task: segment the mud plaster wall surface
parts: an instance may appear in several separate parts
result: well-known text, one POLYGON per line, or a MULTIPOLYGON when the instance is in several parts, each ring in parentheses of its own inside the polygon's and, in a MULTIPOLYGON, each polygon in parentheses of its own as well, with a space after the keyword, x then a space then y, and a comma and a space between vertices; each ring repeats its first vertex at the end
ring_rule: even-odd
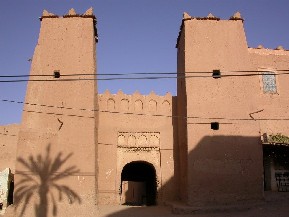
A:
MULTIPOLYGON (((262 148, 260 142, 261 131, 280 131, 287 134, 289 133, 286 122, 278 121, 253 121, 249 114, 264 109, 264 111, 253 115, 254 118, 283 117, 287 114, 289 103, 285 96, 288 95, 288 77, 277 78, 277 84, 278 94, 263 94, 260 76, 252 76, 250 77, 226 77, 218 79, 202 78, 186 79, 186 84, 178 88, 186 90, 187 108, 187 116, 200 117, 193 119, 188 119, 187 128, 188 133, 187 144, 188 166, 187 170, 188 178, 188 204, 195 206, 210 205, 216 202, 226 204, 238 201, 262 198, 262 189, 263 185, 262 176, 262 148), (220 130, 214 131, 210 129, 210 122, 220 122, 220 130), (248 121, 234 120, 235 119, 249 119, 248 121)), ((219 21, 211 20, 189 20, 184 22, 183 30, 185 47, 185 60, 179 63, 185 65, 185 71, 205 72, 220 68, 222 75, 238 73, 233 71, 243 70, 250 71, 268 67, 273 69, 288 68, 288 52, 282 51, 272 51, 271 55, 267 53, 248 51, 246 39, 242 21, 223 20, 219 21)), ((182 40, 179 45, 182 46, 182 40)))
POLYGON ((13 174, 14 172, 15 174, 15 165, 16 159, 17 145, 18 139, 19 125, 17 124, 10 124, 12 125, 0 126, 0 171, 4 170, 6 168, 10 168, 13 174))
MULTIPOLYGON (((178 113, 177 122, 178 151, 179 163, 177 171, 177 178, 179 182, 178 189, 179 194, 179 198, 183 201, 187 201, 187 143, 187 129, 186 122, 187 120, 183 117, 187 117, 187 104, 186 87, 185 78, 178 78, 177 81, 177 115, 178 113)), ((185 30, 184 28, 180 34, 180 38, 177 50, 177 68, 179 77, 183 77, 185 70, 185 30)))
MULTIPOLYGON (((85 213, 89 216, 93 215, 96 194, 95 177, 96 168, 95 163, 96 156, 95 152, 96 130, 95 116, 94 111, 96 99, 96 85, 94 81, 72 82, 55 82, 42 82, 38 83, 28 82, 27 90, 23 115, 23 119, 19 135, 18 152, 17 156, 27 160, 32 157, 42 156, 42 160, 48 153, 48 148, 49 144, 51 148, 50 152, 51 162, 55 161, 58 154, 64 158, 71 153, 72 155, 58 171, 60 173, 71 166, 79 169, 78 173, 58 182, 75 191, 82 201, 80 204, 74 203, 71 205, 67 199, 61 201, 58 207, 58 216, 79 216, 85 213), (85 107, 88 110, 80 110, 85 107)), ((67 18, 43 18, 41 22, 41 26, 39 38, 34 54, 31 69, 31 75, 52 74, 46 79, 53 79, 54 70, 58 70, 63 75, 78 73, 79 74, 95 74, 96 67, 95 60, 96 54, 93 18, 69 17, 67 18)), ((32 216, 34 211, 33 207, 37 202, 37 195, 35 195, 25 215, 32 216)), ((15 169, 20 172, 29 172, 25 166, 18 162, 15 169)), ((21 184, 21 175, 16 175, 15 177, 16 191, 17 189, 17 184, 21 184)), ((49 210, 48 216, 52 216, 51 209, 49 210)), ((82 79, 87 76, 81 76, 82 79)), ((60 77, 60 80, 66 77, 60 77)))
POLYGON ((158 202, 169 200, 175 197, 174 178, 173 180, 174 170, 173 136, 172 113, 172 96, 168 94, 164 96, 158 96, 153 93, 149 95, 145 96, 136 93, 132 95, 127 95, 121 92, 114 94, 107 92, 99 95, 99 140, 99 153, 98 157, 99 163, 99 192, 100 202, 105 203, 117 203, 122 170, 125 165, 133 161, 145 161, 154 165, 159 183, 159 187, 163 193, 159 193, 158 202))
MULTIPOLYGON (((287 121, 281 121, 287 118, 289 113, 289 101, 288 96, 289 92, 288 85, 289 79, 288 75, 277 75, 275 77, 276 81, 277 93, 272 94, 264 93, 263 86, 262 77, 258 76, 253 85, 259 87, 254 93, 257 97, 255 102, 257 110, 263 110, 263 111, 254 115, 255 118, 264 119, 272 119, 259 121, 261 134, 265 133, 269 134, 274 134, 281 133, 285 135, 289 135, 289 127, 287 121)), ((276 71, 281 70, 288 69, 289 65, 289 51, 278 50, 260 49, 255 49, 249 48, 248 51, 249 51, 250 59, 256 70, 278 73, 284 73, 284 71, 276 71)))

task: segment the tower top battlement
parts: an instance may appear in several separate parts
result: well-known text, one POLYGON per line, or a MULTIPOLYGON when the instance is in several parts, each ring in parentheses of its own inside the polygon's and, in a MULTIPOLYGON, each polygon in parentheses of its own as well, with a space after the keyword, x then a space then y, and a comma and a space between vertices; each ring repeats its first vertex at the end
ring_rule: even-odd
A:
POLYGON ((68 12, 68 13, 62 16, 57 15, 53 13, 46 11, 48 10, 43 10, 42 16, 38 18, 41 20, 39 21, 43 21, 43 19, 52 18, 76 18, 74 17, 83 18, 89 18, 93 19, 94 31, 95 37, 95 41, 98 42, 98 37, 96 25, 97 24, 97 20, 93 12, 93 8, 91 6, 86 12, 82 14, 78 14, 75 10, 76 9, 71 8, 68 12))
POLYGON ((68 12, 68 13, 62 16, 57 15, 49 12, 47 10, 43 10, 42 16, 40 17, 41 21, 43 18, 59 18, 63 17, 61 18, 77 17, 90 18, 94 18, 94 19, 96 18, 93 12, 93 8, 92 7, 90 8, 84 13, 82 14, 78 14, 72 7, 68 12))
MULTIPOLYGON (((184 26, 186 21, 201 21, 199 22, 205 21, 203 22, 208 21, 221 22, 221 23, 225 22, 240 21, 243 23, 244 21, 243 17, 242 17, 240 12, 237 12, 232 15, 229 19, 225 20, 221 19, 218 17, 217 17, 211 13, 210 13, 205 17, 193 17, 188 14, 189 13, 184 12, 183 15, 182 23, 181 24, 179 33, 177 39, 176 48, 178 48, 182 31, 183 31, 184 26)), ((206 25, 207 22, 203 24, 206 25)))

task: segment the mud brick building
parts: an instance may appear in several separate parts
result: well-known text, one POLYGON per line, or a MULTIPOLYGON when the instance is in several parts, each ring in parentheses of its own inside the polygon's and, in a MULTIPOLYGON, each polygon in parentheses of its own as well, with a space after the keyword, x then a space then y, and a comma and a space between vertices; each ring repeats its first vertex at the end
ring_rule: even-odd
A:
MULTIPOLYGON (((185 12, 176 45, 177 53, 177 97, 170 94, 159 96, 152 92, 148 95, 142 95, 138 92, 128 95, 120 91, 114 95, 108 91, 101 94, 97 92, 96 77, 97 73, 96 46, 98 42, 97 36, 96 19, 91 8, 83 14, 78 14, 72 9, 63 17, 44 11, 41 19, 41 27, 38 41, 34 52, 24 105, 22 122, 17 125, 0 126, 0 169, 11 168, 15 184, 14 199, 17 206, 27 203, 35 205, 37 211, 52 216, 55 201, 61 200, 57 204, 57 215, 62 216, 94 216, 97 204, 140 204, 154 205, 174 201, 180 201, 191 207, 202 207, 234 204, 262 200, 264 190, 277 190, 276 173, 282 174, 289 170, 286 142, 272 139, 276 135, 286 139, 289 134, 288 116, 289 98, 289 77, 280 70, 289 69, 289 51, 281 47, 276 49, 248 48, 242 17, 238 12, 227 20, 221 20, 211 14, 206 17, 192 17, 185 12), (63 194, 58 198, 59 191, 63 194)), ((18 215, 33 216, 35 209, 28 206, 26 210, 17 209, 18 215)))

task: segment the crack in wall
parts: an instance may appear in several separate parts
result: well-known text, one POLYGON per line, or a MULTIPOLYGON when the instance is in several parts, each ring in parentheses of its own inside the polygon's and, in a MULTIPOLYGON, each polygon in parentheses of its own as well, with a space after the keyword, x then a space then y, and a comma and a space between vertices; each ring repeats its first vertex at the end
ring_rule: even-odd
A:
POLYGON ((58 118, 59 119, 57 119, 60 124, 59 128, 59 132, 60 131, 64 123, 58 118))

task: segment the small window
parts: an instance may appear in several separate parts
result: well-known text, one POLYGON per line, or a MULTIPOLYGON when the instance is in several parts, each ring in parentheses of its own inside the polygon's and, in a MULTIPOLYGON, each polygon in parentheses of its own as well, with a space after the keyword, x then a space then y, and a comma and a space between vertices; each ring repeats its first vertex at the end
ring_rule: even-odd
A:
POLYGON ((276 81, 276 77, 274 72, 263 72, 262 77, 263 85, 263 89, 264 93, 277 93, 276 81))
POLYGON ((219 78, 221 78, 221 74, 220 70, 213 70, 212 77, 216 79, 219 78))
POLYGON ((217 122, 211 122, 211 129, 214 130, 219 130, 219 123, 217 122))
POLYGON ((60 78, 60 71, 54 71, 54 78, 60 78))

